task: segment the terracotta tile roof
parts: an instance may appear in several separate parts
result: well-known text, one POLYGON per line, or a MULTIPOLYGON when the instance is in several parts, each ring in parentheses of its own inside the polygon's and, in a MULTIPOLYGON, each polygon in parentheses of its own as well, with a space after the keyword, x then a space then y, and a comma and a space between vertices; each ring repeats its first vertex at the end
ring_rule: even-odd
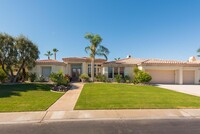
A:
POLYGON ((140 63, 140 65, 200 65, 200 62, 195 62, 197 61, 192 62, 184 61, 168 60, 156 59, 149 59, 145 61, 140 63))
POLYGON ((60 65, 64 65, 65 63, 60 61, 51 59, 46 59, 48 60, 37 60, 36 63, 39 64, 53 64, 60 65))
MULTIPOLYGON (((65 62, 91 62, 91 58, 87 57, 70 57, 68 58, 63 58, 61 59, 65 62)), ((105 59, 95 58, 95 62, 98 62, 103 63, 107 61, 105 59)))
POLYGON ((149 59, 141 63, 150 64, 159 64, 157 63, 162 64, 185 64, 185 62, 173 60, 169 60, 155 59, 149 59))
POLYGON ((126 65, 179 65, 194 66, 200 66, 200 61, 196 61, 192 62, 184 61, 170 60, 154 59, 149 59, 133 58, 127 58, 123 59, 115 61, 106 62, 103 64, 108 64, 112 65, 116 64, 115 65, 119 64, 126 65))
POLYGON ((142 62, 146 61, 146 59, 136 58, 124 58, 126 59, 115 60, 117 61, 112 61, 104 63, 105 64, 127 64, 131 65, 134 64, 138 64, 142 62))

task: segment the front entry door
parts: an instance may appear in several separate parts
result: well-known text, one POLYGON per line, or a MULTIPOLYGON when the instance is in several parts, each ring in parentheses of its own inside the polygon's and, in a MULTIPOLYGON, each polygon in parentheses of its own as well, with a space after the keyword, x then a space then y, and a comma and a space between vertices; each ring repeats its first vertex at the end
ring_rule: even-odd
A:
POLYGON ((72 71, 71 69, 72 73, 72 81, 80 81, 79 76, 81 75, 82 71, 82 64, 73 64, 71 65, 72 67, 72 71))
POLYGON ((74 68, 73 70, 72 68, 72 80, 75 81, 79 81, 79 77, 81 73, 81 69, 74 68))

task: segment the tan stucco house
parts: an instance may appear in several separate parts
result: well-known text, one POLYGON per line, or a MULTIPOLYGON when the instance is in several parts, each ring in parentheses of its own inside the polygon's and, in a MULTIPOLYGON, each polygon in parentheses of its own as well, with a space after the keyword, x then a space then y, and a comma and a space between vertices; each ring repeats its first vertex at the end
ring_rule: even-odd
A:
MULTIPOLYGON (((111 61, 107 62, 106 60, 102 59, 96 59, 95 64, 95 75, 101 74, 105 75, 110 79, 112 80, 116 74, 120 74, 123 76, 127 75, 132 78, 134 78, 133 73, 133 68, 137 66, 138 66, 139 69, 149 73, 152 77, 151 83, 160 84, 199 84, 200 76, 200 62, 198 59, 197 61, 195 57, 192 57, 187 61, 164 60, 156 59, 147 59, 133 58, 129 57, 127 58, 115 61, 111 61)), ((60 70, 62 70, 64 74, 67 74, 71 76, 73 80, 78 80, 79 75, 83 73, 88 74, 90 77, 91 71, 91 66, 90 62, 91 62, 90 58, 86 57, 79 58, 77 57, 68 57, 70 58, 65 58, 61 59, 64 61, 50 60, 39 60, 36 62, 36 66, 29 72, 35 72, 38 76, 42 75, 46 77, 48 77, 49 76, 51 72, 57 72, 60 70)))

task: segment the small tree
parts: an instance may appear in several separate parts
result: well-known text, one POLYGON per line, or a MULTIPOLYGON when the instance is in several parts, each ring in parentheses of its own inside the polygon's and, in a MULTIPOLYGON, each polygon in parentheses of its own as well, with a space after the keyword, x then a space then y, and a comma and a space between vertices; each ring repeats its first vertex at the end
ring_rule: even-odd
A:
POLYGON ((44 55, 48 57, 49 60, 50 58, 50 57, 54 54, 50 52, 52 51, 47 51, 46 55, 45 53, 44 55))
POLYGON ((39 58, 39 51, 37 46, 33 43, 29 39, 22 35, 16 38, 14 38, 11 36, 7 34, 0 34, 0 63, 2 67, 3 70, 6 74, 10 80, 10 82, 16 82, 16 81, 19 76, 19 74, 23 68, 29 67, 33 67, 35 65, 35 61, 39 58), (14 69, 16 73, 16 75, 14 75, 14 74, 14 69))

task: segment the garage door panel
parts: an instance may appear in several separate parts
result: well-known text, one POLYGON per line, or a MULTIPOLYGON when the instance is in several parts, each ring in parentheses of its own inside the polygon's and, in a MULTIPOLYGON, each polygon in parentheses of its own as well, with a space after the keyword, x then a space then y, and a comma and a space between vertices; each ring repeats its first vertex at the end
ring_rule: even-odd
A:
POLYGON ((173 70, 146 70, 146 72, 148 72, 152 77, 152 79, 150 83, 159 84, 174 84, 175 82, 175 71, 173 70))
POLYGON ((194 84, 195 78, 195 71, 191 70, 184 70, 183 73, 183 84, 194 84))

